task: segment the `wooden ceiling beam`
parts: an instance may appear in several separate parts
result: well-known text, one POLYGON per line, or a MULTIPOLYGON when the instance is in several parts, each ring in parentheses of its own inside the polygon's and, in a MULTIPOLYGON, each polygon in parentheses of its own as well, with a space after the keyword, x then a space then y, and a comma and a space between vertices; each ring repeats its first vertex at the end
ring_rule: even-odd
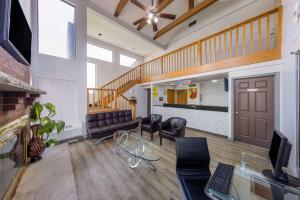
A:
POLYGON ((203 10, 217 1, 218 0, 204 0, 204 1, 200 3, 196 6, 178 18, 160 30, 156 33, 153 39, 155 40, 156 39, 160 37, 174 28, 178 25, 190 18, 196 14, 203 10))
POLYGON ((160 12, 164 10, 167 6, 170 6, 168 5, 174 1, 175 0, 165 0, 163 1, 162 1, 159 3, 158 12, 160 12))
POLYGON ((190 11, 193 7, 194 9, 194 0, 188 0, 189 8, 190 11))
POLYGON ((118 17, 129 1, 130 0, 120 0, 115 11, 114 16, 117 17, 118 17))

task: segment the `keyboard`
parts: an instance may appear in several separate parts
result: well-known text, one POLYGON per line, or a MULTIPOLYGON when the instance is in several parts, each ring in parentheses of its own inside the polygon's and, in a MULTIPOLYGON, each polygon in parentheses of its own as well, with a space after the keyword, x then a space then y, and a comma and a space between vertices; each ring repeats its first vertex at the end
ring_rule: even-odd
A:
POLYGON ((222 163, 219 163, 214 173, 209 182, 208 188, 219 192, 224 194, 228 194, 229 192, 229 191, 234 170, 234 166, 222 163))

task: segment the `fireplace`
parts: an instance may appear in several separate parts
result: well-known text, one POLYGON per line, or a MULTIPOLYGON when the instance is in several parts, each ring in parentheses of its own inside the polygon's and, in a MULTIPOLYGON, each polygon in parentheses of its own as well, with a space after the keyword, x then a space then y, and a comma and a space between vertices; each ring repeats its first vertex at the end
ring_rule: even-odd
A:
POLYGON ((19 181, 21 175, 25 168, 27 161, 27 155, 28 131, 28 115, 24 115, 26 116, 21 117, 16 120, 9 123, 4 126, 0 127, 0 199, 5 198, 10 196, 14 189, 13 185, 19 181))

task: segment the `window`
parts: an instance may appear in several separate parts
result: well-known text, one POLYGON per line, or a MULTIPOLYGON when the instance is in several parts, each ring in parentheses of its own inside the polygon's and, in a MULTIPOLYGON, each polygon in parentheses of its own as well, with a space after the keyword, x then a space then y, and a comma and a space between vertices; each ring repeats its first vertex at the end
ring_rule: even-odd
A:
POLYGON ((130 57, 120 54, 120 65, 129 67, 133 67, 133 65, 136 61, 136 59, 130 57))
POLYGON ((87 44, 87 56, 90 58, 92 58, 105 61, 110 62, 112 62, 113 58, 112 51, 111 51, 107 49, 102 48, 91 44, 87 44))
POLYGON ((92 63, 87 63, 87 88, 95 88, 96 86, 96 64, 92 63))
POLYGON ((75 59, 75 8, 71 5, 61 0, 50 0, 52 1, 38 0, 38 21, 39 49, 39 53, 69 59, 75 59))

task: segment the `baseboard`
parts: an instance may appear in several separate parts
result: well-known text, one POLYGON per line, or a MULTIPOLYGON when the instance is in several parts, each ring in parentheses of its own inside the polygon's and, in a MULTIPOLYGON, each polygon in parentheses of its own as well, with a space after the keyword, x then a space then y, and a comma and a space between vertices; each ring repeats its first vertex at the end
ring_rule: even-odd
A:
POLYGON ((196 131, 205 132, 203 133, 211 134, 215 136, 218 136, 219 137, 228 139, 228 136, 223 135, 215 133, 202 130, 188 127, 185 129, 190 129, 196 131))

